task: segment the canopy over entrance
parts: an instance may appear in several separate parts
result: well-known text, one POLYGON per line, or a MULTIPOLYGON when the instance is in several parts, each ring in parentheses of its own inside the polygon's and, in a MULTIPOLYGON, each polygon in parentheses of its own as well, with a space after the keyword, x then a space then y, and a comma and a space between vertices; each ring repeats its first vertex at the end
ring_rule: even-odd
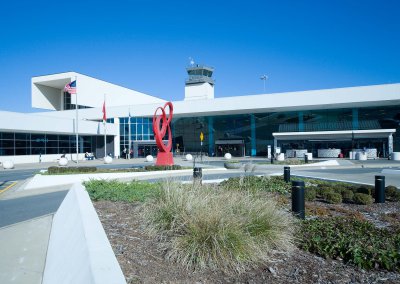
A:
POLYGON ((337 140, 335 141, 344 140, 360 139, 371 138, 388 138, 392 134, 396 132, 396 129, 374 129, 370 130, 355 130, 333 131, 327 131, 305 132, 285 132, 273 133, 274 138, 277 140, 315 140, 328 141, 337 140))

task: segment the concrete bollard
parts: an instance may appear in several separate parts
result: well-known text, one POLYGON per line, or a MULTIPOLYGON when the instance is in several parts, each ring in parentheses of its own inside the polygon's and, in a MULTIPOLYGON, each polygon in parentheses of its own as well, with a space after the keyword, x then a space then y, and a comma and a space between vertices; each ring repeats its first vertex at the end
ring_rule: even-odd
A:
POLYGON ((375 175, 375 203, 385 203, 385 176, 381 176, 377 175, 376 177, 375 175))
POLYGON ((305 219, 305 199, 304 192, 305 188, 304 181, 292 181, 292 211, 297 217, 301 219, 305 219))
POLYGON ((290 167, 286 166, 284 168, 284 181, 288 183, 289 181, 290 183, 290 167))

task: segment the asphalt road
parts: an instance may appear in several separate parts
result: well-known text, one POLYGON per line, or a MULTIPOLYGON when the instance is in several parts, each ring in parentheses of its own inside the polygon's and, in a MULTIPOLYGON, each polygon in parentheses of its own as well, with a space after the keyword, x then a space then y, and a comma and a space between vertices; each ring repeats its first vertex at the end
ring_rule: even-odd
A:
POLYGON ((24 169, 22 170, 4 170, 0 171, 0 182, 15 181, 24 180, 31 177, 40 171, 40 169, 24 169))
POLYGON ((0 200, 0 228, 6 226, 35 218, 56 212, 66 195, 68 191, 60 191, 56 192, 31 196, 12 199, 6 200, 0 200))

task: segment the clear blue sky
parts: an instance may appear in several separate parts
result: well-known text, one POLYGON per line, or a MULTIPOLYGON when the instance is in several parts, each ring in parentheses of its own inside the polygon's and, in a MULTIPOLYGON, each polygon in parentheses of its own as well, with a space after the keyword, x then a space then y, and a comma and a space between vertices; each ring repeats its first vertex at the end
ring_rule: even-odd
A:
POLYGON ((3 2, 0 20, 0 79, 2 88, 0 110, 12 110, 22 112, 32 112, 30 97, 30 78, 35 76, 70 71, 75 71, 169 100, 182 100, 184 95, 185 68, 189 62, 188 58, 193 57, 196 62, 215 67, 215 97, 221 97, 263 93, 262 73, 269 76, 266 86, 267 92, 278 92, 390 83, 400 82, 400 1, 395 0, 281 1, 132 1, 35 1, 19 0, 3 2))

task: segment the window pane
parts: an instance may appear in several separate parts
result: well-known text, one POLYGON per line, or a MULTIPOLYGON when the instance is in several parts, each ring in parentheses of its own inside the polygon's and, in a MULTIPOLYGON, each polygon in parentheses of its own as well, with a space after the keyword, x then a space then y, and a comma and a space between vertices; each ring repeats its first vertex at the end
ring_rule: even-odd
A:
POLYGON ((0 147, 4 148, 8 148, 9 146, 9 148, 14 147, 14 140, 0 140, 0 147))
POLYGON ((15 155, 30 155, 30 148, 16 148, 15 151, 15 155))
POLYGON ((58 153, 58 148, 46 148, 46 154, 58 154, 59 152, 58 153))
POLYGON ((3 156, 14 155, 14 148, 0 148, 0 155, 3 156))
POLYGON ((2 139, 14 139, 14 133, 3 133, 2 135, 2 139))
POLYGON ((16 140, 15 143, 15 147, 23 148, 30 147, 30 141, 20 140, 16 140))
POLYGON ((30 134, 22 133, 16 133, 15 135, 15 139, 18 140, 30 140, 30 134))

